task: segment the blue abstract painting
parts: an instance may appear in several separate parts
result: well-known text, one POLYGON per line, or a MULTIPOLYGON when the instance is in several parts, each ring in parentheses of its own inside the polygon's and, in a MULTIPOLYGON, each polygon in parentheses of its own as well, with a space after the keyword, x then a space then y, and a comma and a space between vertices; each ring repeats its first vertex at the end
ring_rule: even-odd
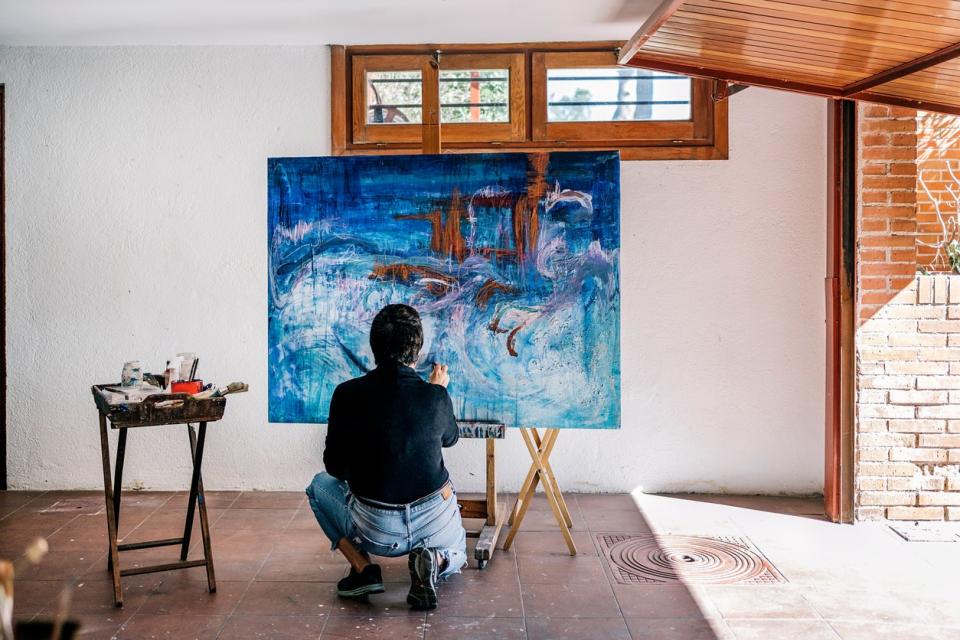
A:
POLYGON ((459 420, 499 420, 512 427, 619 428, 620 420, 619 156, 615 151, 346 157, 273 158, 268 161, 269 341, 269 421, 325 423, 333 388, 376 367, 367 337, 373 317, 387 303, 406 303, 420 311, 425 333, 418 370, 426 378, 434 361, 450 366, 450 390, 459 420))

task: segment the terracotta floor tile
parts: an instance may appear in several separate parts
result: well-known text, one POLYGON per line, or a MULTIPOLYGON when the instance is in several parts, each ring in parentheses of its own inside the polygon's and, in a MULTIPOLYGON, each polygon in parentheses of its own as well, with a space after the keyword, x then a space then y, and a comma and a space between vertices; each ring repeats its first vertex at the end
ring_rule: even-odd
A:
POLYGON ((788 586, 762 585, 758 586, 705 586, 702 591, 724 618, 787 618, 802 619, 819 618, 818 614, 798 589, 788 586))
MULTIPOLYGON (((269 554, 256 577, 257 581, 301 581, 336 582, 347 575, 349 566, 344 559, 332 559, 329 553, 313 553, 291 550, 281 552, 274 550, 269 554)), ((384 580, 394 580, 387 577, 388 573, 384 572, 384 580)))
POLYGON ((558 617, 554 618, 527 618, 527 640, 630 640, 630 634, 622 617, 580 619, 558 617))
POLYGON ((160 614, 176 614, 186 611, 196 614, 211 615, 229 615, 234 611, 250 582, 217 580, 217 591, 210 594, 204 574, 190 575, 186 572, 170 572, 161 583, 146 599, 137 613, 160 614))
POLYGON ((222 531, 250 530, 266 534, 283 531, 296 513, 296 509, 277 509, 269 508, 247 509, 231 509, 225 511, 211 526, 211 530, 222 531))
MULTIPOLYGON (((634 511, 638 510, 636 503, 629 494, 572 494, 575 498, 583 514, 587 516, 590 512, 615 510, 634 511)), ((567 494, 568 502, 571 494, 567 494)))
POLYGON ((305 506, 298 509, 289 522, 287 527, 287 531, 321 531, 315 515, 309 506, 305 506))
POLYGON ((297 509, 306 503, 306 495, 303 491, 293 492, 271 491, 267 492, 242 492, 230 506, 231 509, 257 509, 261 508, 278 509, 297 509))
POLYGON ((0 507, 21 507, 44 495, 47 492, 41 491, 8 490, 6 491, 0 491, 0 507))
MULTIPOLYGON (((519 555, 529 554, 534 555, 548 555, 552 554, 569 556, 569 552, 562 534, 558 530, 536 531, 527 531, 522 528, 516 536, 512 548, 519 555)), ((577 548, 578 555, 597 555, 597 551, 591 534, 586 531, 576 530, 571 532, 574 543, 577 548)), ((505 538, 507 530, 505 529, 501 536, 500 547, 505 538)))
POLYGON ((225 509, 231 507, 237 498, 243 492, 237 491, 206 491, 205 494, 207 506, 212 509, 225 509))
POLYGON ((405 618, 365 617, 347 616, 331 617, 327 621, 321 637, 325 640, 366 640, 374 638, 381 640, 418 640, 424 637, 424 623, 422 615, 405 618))
POLYGON ((519 580, 515 578, 511 580, 505 576, 494 576, 484 572, 470 571, 452 577, 439 587, 439 609, 435 612, 431 612, 429 616, 450 617, 523 617, 519 580))
MULTIPOLYGON (((657 619, 635 618, 627 618, 626 622, 632 638, 636 640, 732 640, 734 637, 722 620, 710 620, 699 618, 657 619)), ((770 640, 780 640, 780 636, 774 634, 766 637, 770 640)))
POLYGON ((684 586, 660 585, 651 586, 629 585, 614 585, 614 592, 624 617, 651 618, 689 618, 702 619, 710 616, 715 612, 711 604, 702 602, 684 586))
POLYGON ((524 627, 524 619, 516 618, 498 618, 430 617, 426 625, 425 640, 523 640, 527 637, 524 627))
MULTIPOLYGON (((559 526, 554 513, 550 510, 537 510, 529 509, 521 523, 521 530, 534 532, 537 531, 559 531, 559 526)), ((571 511, 571 518, 574 530, 587 530, 587 524, 579 510, 571 511)))
POLYGON ((821 616, 829 620, 862 621, 873 623, 900 622, 911 622, 934 625, 938 624, 943 620, 940 612, 926 601, 929 594, 919 592, 912 595, 876 590, 852 590, 828 586, 820 588, 802 587, 803 596, 821 616))
POLYGON ((771 638, 777 638, 777 640, 840 640, 840 637, 826 621, 818 620, 778 620, 727 620, 726 624, 737 640, 767 640, 771 638))
POLYGON ((410 586, 409 580, 401 583, 384 582, 385 593, 370 595, 363 599, 348 599, 336 597, 335 584, 325 583, 326 593, 330 600, 329 612, 332 616, 405 617, 423 617, 423 612, 412 610, 406 599, 410 586))
POLYGON ((102 561, 105 571, 106 563, 106 549, 101 550, 50 551, 39 564, 33 565, 22 563, 18 565, 17 574, 17 580, 64 580, 82 575, 93 566, 102 561))
POLYGON ((80 629, 76 640, 114 640, 118 637, 119 627, 133 616, 120 609, 111 614, 81 614, 71 615, 71 618, 80 624, 80 629))
POLYGON ((253 582, 246 591, 236 608, 235 613, 246 615, 308 615, 329 614, 336 603, 335 589, 328 583, 302 582, 253 582))
POLYGON ((610 586, 604 581, 588 585, 582 584, 523 584, 521 588, 523 597, 524 615, 528 618, 545 617, 543 618, 564 617, 577 618, 581 617, 590 618, 616 617, 621 615, 610 586))
POLYGON ((598 510, 588 512, 585 516, 587 528, 593 532, 618 532, 636 534, 645 534, 651 532, 650 524, 639 511, 619 510, 598 510))
POLYGON ((259 616, 236 614, 228 619, 219 635, 222 640, 316 640, 320 638, 323 627, 328 617, 322 615, 308 616, 259 616))
POLYGON ((518 559, 520 581, 525 584, 535 584, 539 583, 550 584, 607 584, 608 580, 600 558, 594 556, 544 555, 521 555, 518 559))
POLYGON ((183 614, 174 616, 159 614, 149 614, 137 613, 123 623, 116 635, 119 640, 134 639, 139 640, 168 638, 172 640, 205 640, 217 638, 221 628, 226 620, 226 616, 216 616, 183 614))
POLYGON ((61 580, 36 580, 22 579, 18 577, 15 584, 14 613, 14 618, 28 620, 43 610, 48 604, 54 600, 65 586, 65 582, 61 580))
MULTIPOLYGON (((81 580, 74 587, 71 595, 70 612, 80 614, 101 614, 113 617, 122 616, 115 605, 113 583, 107 580, 81 580)), ((122 587, 124 603, 123 611, 130 615, 137 611, 151 593, 162 581, 161 574, 143 574, 122 578, 122 587)), ((52 600, 44 609, 44 615, 51 615, 56 612, 57 602, 52 600)))
POLYGON ((920 625, 888 623, 834 621, 829 624, 843 640, 954 640, 960 637, 960 626, 944 627, 929 625, 920 625))

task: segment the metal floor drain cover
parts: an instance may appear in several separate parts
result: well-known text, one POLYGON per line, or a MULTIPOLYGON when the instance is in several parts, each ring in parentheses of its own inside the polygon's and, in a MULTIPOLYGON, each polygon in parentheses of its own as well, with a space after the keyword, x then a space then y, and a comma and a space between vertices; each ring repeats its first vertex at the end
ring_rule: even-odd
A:
POLYGON ((787 581, 747 538, 732 536, 597 534, 597 539, 617 582, 621 584, 654 584, 682 582, 706 584, 775 584, 787 581))

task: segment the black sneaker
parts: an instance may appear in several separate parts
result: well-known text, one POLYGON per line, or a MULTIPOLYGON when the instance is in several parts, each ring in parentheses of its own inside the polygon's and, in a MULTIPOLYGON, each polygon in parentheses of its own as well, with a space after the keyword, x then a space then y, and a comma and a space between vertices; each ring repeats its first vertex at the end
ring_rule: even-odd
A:
POLYGON ((338 582, 337 587, 337 595, 346 598, 356 598, 371 594, 382 593, 385 591, 382 579, 381 569, 379 565, 374 564, 370 564, 363 571, 358 573, 351 567, 349 575, 338 582))
POLYGON ((408 566, 411 578, 411 587, 406 601, 416 610, 431 610, 436 609, 438 601, 437 593, 438 567, 438 562, 434 551, 426 548, 419 548, 410 552, 408 560, 408 566))

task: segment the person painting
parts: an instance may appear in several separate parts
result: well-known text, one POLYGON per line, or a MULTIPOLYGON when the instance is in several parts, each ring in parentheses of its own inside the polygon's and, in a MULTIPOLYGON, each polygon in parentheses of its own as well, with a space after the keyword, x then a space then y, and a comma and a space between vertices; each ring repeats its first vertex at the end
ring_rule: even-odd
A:
POLYGON ((324 533, 350 563, 350 574, 338 583, 337 594, 351 599, 385 591, 379 566, 371 562, 371 556, 395 557, 407 554, 411 585, 407 600, 415 609, 427 610, 437 608, 437 583, 458 572, 466 563, 466 538, 454 490, 443 461, 442 448, 455 445, 459 435, 451 400, 446 389, 449 379, 447 367, 436 363, 426 383, 414 370, 424 340, 419 313, 408 305, 390 304, 375 316, 370 330, 370 342, 377 366, 372 372, 338 385, 331 398, 324 456, 325 471, 316 475, 305 493, 324 533))

